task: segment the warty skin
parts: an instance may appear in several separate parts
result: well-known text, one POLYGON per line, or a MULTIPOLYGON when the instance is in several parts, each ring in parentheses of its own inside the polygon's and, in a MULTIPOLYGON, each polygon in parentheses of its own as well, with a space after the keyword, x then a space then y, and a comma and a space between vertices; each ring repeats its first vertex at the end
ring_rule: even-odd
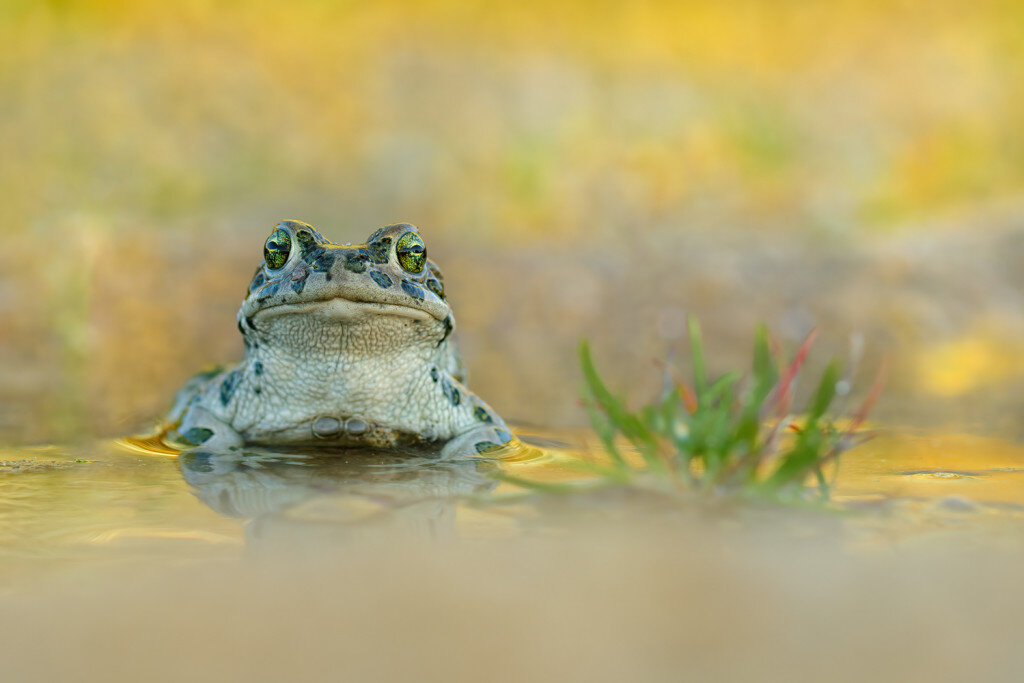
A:
POLYGON ((238 326, 245 344, 245 357, 236 367, 195 376, 182 388, 167 419, 181 441, 211 450, 236 449, 246 444, 304 446, 387 446, 421 444, 443 446, 446 454, 486 453, 515 439, 497 413, 465 386, 462 365, 452 333, 455 323, 438 267, 426 257, 426 248, 415 226, 401 223, 379 229, 362 245, 335 245, 301 221, 283 221, 273 230, 238 314, 238 326))

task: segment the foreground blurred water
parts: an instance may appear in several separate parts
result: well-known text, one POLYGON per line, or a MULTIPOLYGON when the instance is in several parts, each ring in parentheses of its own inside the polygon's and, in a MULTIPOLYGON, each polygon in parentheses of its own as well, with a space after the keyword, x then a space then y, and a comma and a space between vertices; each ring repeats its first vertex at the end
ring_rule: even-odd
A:
POLYGON ((549 482, 581 479, 572 461, 594 455, 586 431, 536 434, 536 443, 573 442, 578 446, 543 447, 515 461, 459 460, 355 451, 315 455, 272 453, 155 455, 104 442, 76 448, 5 449, 0 464, 0 646, 12 680, 138 680, 275 680, 288 675, 317 680, 371 676, 378 679, 468 680, 474 668, 499 662, 494 681, 554 675, 599 680, 675 679, 683 672, 726 679, 821 680, 897 679, 911 672, 938 680, 1011 680, 1024 671, 1016 637, 1017 570, 1024 550, 1024 448, 996 439, 937 433, 884 433, 848 453, 837 472, 835 499, 844 511, 708 504, 622 489, 575 494, 528 495, 489 476, 496 470, 549 482))
MULTIPOLYGON (((458 539, 496 539, 562 532, 578 523, 573 508, 595 528, 610 520, 635 518, 642 524, 698 514, 743 519, 742 507, 724 503, 709 506, 666 498, 652 489, 622 498, 615 487, 603 493, 532 494, 494 478, 500 472, 541 482, 588 481, 575 462, 602 458, 594 435, 580 430, 526 435, 539 445, 499 460, 477 458, 445 460, 434 455, 361 450, 286 453, 260 449, 236 453, 185 452, 180 455, 149 453, 127 444, 101 442, 78 448, 51 447, 3 450, 0 463, 0 581, 14 594, 32 582, 90 573, 90 568, 152 560, 174 563, 230 558, 264 549, 283 558, 360 540, 388 544, 398 539, 433 542, 458 539)), ((978 533, 981 538, 1024 522, 1024 447, 998 439, 945 433, 883 432, 843 456, 834 476, 834 503, 859 514, 836 515, 822 510, 806 517, 827 520, 845 546, 865 543, 898 545, 943 532, 955 537, 978 533)), ((768 516, 800 518, 783 510, 768 516)))

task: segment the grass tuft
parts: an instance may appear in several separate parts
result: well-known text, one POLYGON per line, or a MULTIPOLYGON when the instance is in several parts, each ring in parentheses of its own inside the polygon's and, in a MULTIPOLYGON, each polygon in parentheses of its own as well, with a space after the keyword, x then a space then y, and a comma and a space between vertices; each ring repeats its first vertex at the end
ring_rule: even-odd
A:
MULTIPOLYGON (((579 356, 585 384, 583 403, 607 457, 601 461, 588 463, 586 469, 608 484, 671 487, 679 492, 718 497, 748 497, 790 502, 828 499, 831 490, 824 469, 853 444, 884 383, 884 365, 861 407, 842 424, 829 413, 842 380, 842 367, 836 360, 827 365, 803 411, 793 411, 795 387, 815 340, 817 331, 811 331, 788 363, 774 347, 763 324, 755 332, 752 367, 745 376, 731 371, 712 380, 708 376, 699 324, 692 317, 688 321, 692 383, 681 382, 668 367, 666 389, 658 400, 635 411, 613 394, 597 372, 588 342, 580 342, 579 356)), ((539 491, 548 488, 517 477, 515 484, 539 491)))

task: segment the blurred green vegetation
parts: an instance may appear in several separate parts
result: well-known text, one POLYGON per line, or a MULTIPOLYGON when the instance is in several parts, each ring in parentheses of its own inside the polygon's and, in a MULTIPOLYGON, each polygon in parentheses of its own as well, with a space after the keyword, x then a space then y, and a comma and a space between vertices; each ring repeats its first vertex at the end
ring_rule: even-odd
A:
POLYGON ((577 338, 588 335, 621 372, 664 352, 684 311, 700 314, 726 368, 740 362, 753 321, 763 319, 791 341, 819 322, 834 352, 854 330, 865 333, 869 348, 895 351, 889 414, 958 412, 983 420, 1023 408, 1024 314, 1020 209, 1024 186, 1023 5, 1007 1, 951 2, 744 0, 737 2, 464 2, 452 0, 358 3, 328 1, 8 1, 0 3, 0 188, 0 229, 9 259, 0 273, 0 343, 6 366, 0 386, 0 439, 27 440, 130 431, 159 412, 179 381, 197 366, 238 356, 232 316, 270 225, 287 216, 309 221, 337 241, 361 241, 375 226, 407 219, 419 225, 449 281, 474 386, 510 418, 577 421, 572 353, 577 338))
POLYGON ((745 374, 735 370, 718 377, 708 376, 703 340, 697 320, 688 318, 690 381, 679 379, 674 368, 663 367, 664 385, 660 398, 633 411, 606 385, 594 363, 588 343, 582 341, 579 352, 585 384, 583 404, 604 451, 603 458, 577 461, 577 468, 596 476, 596 481, 560 483, 499 473, 498 478, 529 490, 566 493, 610 486, 629 486, 679 497, 744 498, 787 502, 828 501, 832 487, 825 470, 862 437, 857 434, 884 387, 884 376, 880 373, 862 406, 839 425, 833 404, 850 390, 839 362, 829 362, 806 406, 793 406, 794 389, 818 332, 812 330, 790 361, 783 357, 762 325, 755 332, 752 366, 745 374), (632 451, 623 451, 620 445, 628 443, 632 451))

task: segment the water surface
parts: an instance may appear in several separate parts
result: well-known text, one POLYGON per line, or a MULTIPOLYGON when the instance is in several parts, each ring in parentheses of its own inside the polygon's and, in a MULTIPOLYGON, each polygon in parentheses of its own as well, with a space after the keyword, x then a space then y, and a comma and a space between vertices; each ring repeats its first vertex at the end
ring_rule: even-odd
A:
POLYGON ((444 460, 362 452, 337 452, 328 457, 264 452, 245 455, 147 454, 110 441, 83 446, 6 449, 0 457, 0 647, 13 680, 479 680, 518 681, 542 678, 678 680, 683 673, 705 680, 906 680, 906 676, 936 680, 1010 680, 1024 668, 1019 652, 1019 568, 1024 560, 1024 446, 994 439, 954 434, 896 432, 880 435, 846 454, 837 473, 833 510, 707 504, 618 489, 571 495, 529 495, 490 476, 495 469, 548 482, 581 478, 572 461, 597 455, 585 431, 539 434, 542 447, 509 460, 444 460))
MULTIPOLYGON (((444 461, 434 457, 350 450, 315 455, 252 450, 243 454, 159 454, 130 448, 123 442, 97 442, 87 446, 8 449, 0 457, 0 576, 6 591, 15 592, 33 582, 114 565, 156 560, 174 563, 236 557, 258 546, 280 544, 295 547, 315 537, 330 543, 399 532, 404 539, 501 538, 532 533, 538 516, 548 515, 544 525, 557 529, 561 520, 550 503, 597 497, 595 520, 611 513, 644 517, 671 514, 651 511, 641 495, 632 499, 609 494, 531 495, 492 476, 499 471, 544 482, 586 480, 573 461, 602 457, 584 430, 533 436, 540 445, 505 460, 479 459, 444 461)), ((855 514, 841 515, 847 541, 868 536, 910 538, 969 527, 983 535, 1024 519, 1024 446, 992 438, 942 433, 882 433, 846 454, 834 474, 834 502, 855 514)), ((677 508, 693 507, 693 502, 681 501, 677 508)))

